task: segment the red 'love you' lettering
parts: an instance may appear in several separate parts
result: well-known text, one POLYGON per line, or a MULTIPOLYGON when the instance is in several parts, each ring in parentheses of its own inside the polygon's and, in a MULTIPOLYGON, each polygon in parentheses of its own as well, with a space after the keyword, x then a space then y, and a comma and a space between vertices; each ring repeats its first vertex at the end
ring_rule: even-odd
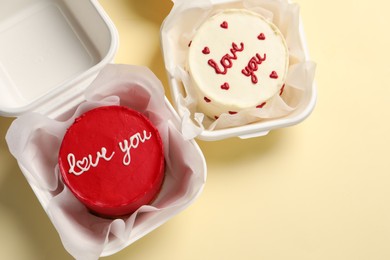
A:
POLYGON ((232 42, 232 48, 230 48, 230 54, 228 53, 221 58, 220 63, 223 69, 220 69, 219 65, 218 64, 215 60, 211 59, 208 60, 208 64, 213 68, 217 74, 221 74, 225 75, 227 73, 228 69, 232 67, 233 65, 232 59, 233 60, 237 60, 237 52, 242 52, 244 49, 244 43, 241 42, 239 47, 236 43, 232 42))
POLYGON ((258 53, 250 59, 247 66, 241 71, 244 75, 251 78, 252 83, 256 84, 258 81, 258 77, 253 73, 258 70, 258 65, 262 64, 262 62, 266 60, 266 54, 265 52, 262 58, 258 53))
MULTIPOLYGON (((208 64, 214 69, 216 74, 221 74, 226 75, 228 70, 233 67, 233 60, 238 60, 237 52, 242 52, 244 49, 244 43, 241 42, 239 46, 233 42, 232 44, 232 48, 230 48, 230 53, 225 54, 220 60, 219 65, 215 60, 211 59, 208 60, 208 64), (221 66, 223 68, 220 68, 220 64, 221 66)), ((242 74, 246 76, 246 77, 250 77, 253 84, 258 83, 258 79, 255 73, 258 69, 260 64, 262 64, 266 59, 266 53, 264 53, 263 58, 259 53, 255 53, 257 54, 251 58, 248 62, 247 66, 241 70, 242 74)), ((206 47, 202 51, 205 55, 210 53, 209 49, 206 47)), ((225 85, 222 89, 226 89, 225 85)))

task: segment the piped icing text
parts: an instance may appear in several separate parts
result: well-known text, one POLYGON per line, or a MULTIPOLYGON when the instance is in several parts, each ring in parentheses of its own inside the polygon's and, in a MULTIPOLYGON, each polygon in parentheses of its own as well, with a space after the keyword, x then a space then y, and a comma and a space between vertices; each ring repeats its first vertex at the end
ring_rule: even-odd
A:
POLYGON ((232 42, 232 48, 230 48, 230 54, 228 53, 223 56, 220 60, 220 64, 223 68, 221 69, 218 64, 215 60, 211 59, 208 60, 208 64, 213 68, 217 74, 221 74, 225 75, 227 73, 228 69, 232 67, 233 65, 232 59, 233 60, 237 60, 237 52, 242 52, 244 49, 244 43, 240 43, 240 48, 236 43, 232 42))
MULTIPOLYGON (((76 156, 72 153, 68 153, 67 160, 69 165, 69 169, 68 173, 78 176, 88 171, 92 168, 98 167, 99 163, 103 160, 109 162, 107 161, 111 161, 115 154, 115 152, 109 153, 105 147, 103 147, 98 151, 96 152, 96 156, 90 154, 80 159, 76 159, 76 156)), ((123 153, 123 165, 128 166, 131 164, 131 150, 138 148, 140 144, 144 143, 152 138, 152 133, 145 130, 141 133, 139 132, 133 135, 128 139, 126 139, 118 143, 119 148, 123 153)))
POLYGON ((265 52, 262 58, 258 53, 250 59, 247 66, 241 71, 244 75, 251 78, 252 83, 256 84, 258 81, 258 79, 254 72, 256 72, 258 69, 258 65, 262 64, 262 62, 266 60, 266 54, 265 52))

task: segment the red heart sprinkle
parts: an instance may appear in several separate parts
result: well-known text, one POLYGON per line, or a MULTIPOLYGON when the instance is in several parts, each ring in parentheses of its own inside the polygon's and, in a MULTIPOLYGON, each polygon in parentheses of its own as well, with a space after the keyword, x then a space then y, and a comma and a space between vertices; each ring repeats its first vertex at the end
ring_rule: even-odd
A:
POLYGON ((255 107, 258 108, 263 108, 266 104, 266 102, 263 102, 263 103, 255 107))
POLYGON ((226 29, 228 28, 228 24, 225 20, 222 24, 221 22, 221 26, 220 24, 221 28, 226 29))
POLYGON ((270 73, 270 78, 275 79, 279 78, 278 77, 278 75, 276 71, 272 71, 271 75, 270 73))
POLYGON ((210 103, 211 101, 209 98, 205 97, 204 98, 205 102, 210 103))
POLYGON ((205 47, 202 51, 203 54, 210 54, 210 49, 207 47, 205 47))
POLYGON ((237 114, 238 112, 233 111, 229 111, 227 112, 231 115, 237 114))
POLYGON ((264 34, 265 33, 260 33, 257 38, 260 40, 265 40, 266 38, 264 34))
POLYGON ((225 83, 221 85, 221 89, 226 90, 228 90, 230 87, 228 83, 226 81, 225 83))

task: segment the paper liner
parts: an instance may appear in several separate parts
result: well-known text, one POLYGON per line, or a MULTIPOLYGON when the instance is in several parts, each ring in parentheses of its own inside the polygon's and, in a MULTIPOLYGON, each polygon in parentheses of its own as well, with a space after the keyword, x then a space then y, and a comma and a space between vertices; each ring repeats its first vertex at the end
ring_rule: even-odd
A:
POLYGON ((177 116, 170 109, 160 82, 151 71, 143 67, 123 65, 108 65, 101 72, 96 79, 85 92, 86 101, 77 107, 69 119, 61 121, 48 118, 39 114, 31 113, 21 116, 13 122, 6 136, 10 150, 17 160, 24 174, 36 193, 60 235, 63 245, 72 256, 78 259, 96 259, 101 255, 108 255, 116 252, 148 233, 191 204, 201 191, 205 182, 206 172, 204 159, 199 149, 194 142, 185 140, 178 130, 180 126, 177 116), (164 150, 166 163, 165 178, 161 191, 152 204, 143 206, 129 217, 114 219, 106 219, 95 216, 88 211, 84 205, 79 202, 62 182, 58 171, 57 160, 60 145, 67 128, 73 123, 74 119, 83 113, 96 107, 108 105, 123 105, 139 111, 148 117, 158 129, 164 144, 164 150))
POLYGON ((163 46, 170 46, 163 49, 167 73, 177 81, 182 89, 174 93, 177 110, 182 118, 183 133, 189 134, 187 138, 194 138, 204 130, 214 130, 246 125, 254 122, 270 120, 288 115, 299 107, 305 94, 313 85, 315 66, 313 62, 306 60, 304 47, 301 41, 300 26, 299 5, 283 0, 244 0, 232 2, 204 0, 195 1, 185 0, 174 0, 174 6, 164 23, 161 32, 163 46), (222 114, 217 120, 211 119, 197 109, 197 99, 190 81, 188 73, 185 68, 188 49, 188 45, 200 25, 211 16, 228 8, 244 8, 258 13, 275 24, 284 36, 289 50, 289 68, 283 95, 276 95, 267 102, 267 106, 261 109, 246 109, 234 115, 222 114), (299 85, 293 83, 300 81, 299 85))

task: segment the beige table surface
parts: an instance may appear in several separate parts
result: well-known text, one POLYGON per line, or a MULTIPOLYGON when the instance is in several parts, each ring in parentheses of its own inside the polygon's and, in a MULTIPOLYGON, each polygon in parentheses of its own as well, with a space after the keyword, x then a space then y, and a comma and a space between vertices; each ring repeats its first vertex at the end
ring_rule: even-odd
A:
MULTIPOLYGON (((215 142, 198 142, 208 163, 208 179, 203 193, 193 205, 150 234, 108 259, 214 259, 325 260, 390 259, 390 85, 388 79, 390 72, 389 2, 384 0, 326 1, 299 0, 311 56, 318 64, 316 79, 319 94, 318 103, 312 115, 299 125, 271 132, 268 136, 248 140, 232 139, 215 142)), ((58 235, 9 152, 4 137, 12 119, 0 118, 0 259, 72 259, 64 249, 58 235)), ((101 3, 116 25, 120 35, 120 48, 115 62, 149 66, 162 81, 169 95, 159 44, 159 27, 173 4, 167 0, 100 0, 101 3)))

